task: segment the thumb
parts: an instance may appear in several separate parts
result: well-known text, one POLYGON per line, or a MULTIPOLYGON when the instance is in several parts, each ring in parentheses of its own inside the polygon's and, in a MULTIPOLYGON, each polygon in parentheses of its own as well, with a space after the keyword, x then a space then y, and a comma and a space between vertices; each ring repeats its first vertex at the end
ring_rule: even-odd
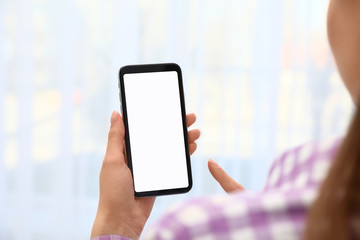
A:
POLYGON ((227 193, 231 193, 232 192, 241 190, 245 190, 243 186, 242 185, 238 183, 223 170, 214 160, 210 159, 209 159, 208 163, 208 167, 210 172, 215 179, 227 193))
POLYGON ((111 125, 108 136, 107 153, 108 154, 112 155, 116 155, 123 154, 124 144, 124 137, 125 131, 124 126, 121 115, 116 111, 113 111, 112 115, 111 116, 111 125))

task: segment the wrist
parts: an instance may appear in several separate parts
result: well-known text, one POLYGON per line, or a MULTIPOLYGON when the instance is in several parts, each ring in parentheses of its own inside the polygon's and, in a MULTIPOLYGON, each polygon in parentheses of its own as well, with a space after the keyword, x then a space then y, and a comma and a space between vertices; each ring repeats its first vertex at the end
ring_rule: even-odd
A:
POLYGON ((126 223, 125 222, 114 219, 107 219, 106 217, 97 215, 95 219, 91 234, 91 238, 98 236, 107 235, 118 235, 132 239, 139 239, 140 235, 140 233, 138 233, 130 226, 126 223))

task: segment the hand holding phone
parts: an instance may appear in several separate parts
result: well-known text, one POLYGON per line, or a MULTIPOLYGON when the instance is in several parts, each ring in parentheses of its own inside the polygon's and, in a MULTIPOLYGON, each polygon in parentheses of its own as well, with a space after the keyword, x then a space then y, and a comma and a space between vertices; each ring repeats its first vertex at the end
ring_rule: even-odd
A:
MULTIPOLYGON (((134 239, 138 239, 151 212, 154 203, 155 197, 145 197, 140 198, 134 197, 134 188, 132 174, 126 163, 124 142, 125 130, 122 118, 118 112, 114 111, 111 117, 111 122, 106 153, 103 162, 100 174, 100 195, 98 209, 92 230, 91 237, 112 234, 116 234, 134 239)), ((200 132, 197 128, 188 132, 188 138, 190 155, 196 150, 196 145, 195 141, 200 137, 200 132)), ((160 139, 155 146, 160 155, 166 146, 163 142, 166 142, 166 139, 160 139)), ((195 114, 188 114, 186 117, 187 126, 190 127, 196 120, 195 114)), ((166 121, 161 116, 153 115, 154 118, 160 121, 166 121)))

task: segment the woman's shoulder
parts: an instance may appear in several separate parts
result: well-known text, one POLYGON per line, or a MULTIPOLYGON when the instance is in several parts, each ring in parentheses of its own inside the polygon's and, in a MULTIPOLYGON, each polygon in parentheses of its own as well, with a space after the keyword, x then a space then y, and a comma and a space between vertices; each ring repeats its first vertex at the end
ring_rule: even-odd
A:
POLYGON ((271 167, 265 184, 264 191, 275 190, 273 189, 280 190, 299 189, 311 187, 317 187, 322 181, 326 175, 332 161, 336 154, 340 144, 343 140, 340 138, 333 139, 335 138, 321 141, 311 142, 298 146, 283 153, 274 161, 271 167))

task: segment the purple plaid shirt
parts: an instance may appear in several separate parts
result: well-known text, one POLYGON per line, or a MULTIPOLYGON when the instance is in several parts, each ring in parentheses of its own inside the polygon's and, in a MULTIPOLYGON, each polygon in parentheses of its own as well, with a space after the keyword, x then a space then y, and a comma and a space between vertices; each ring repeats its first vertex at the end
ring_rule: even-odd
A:
MULTIPOLYGON (((327 142, 306 144, 284 153, 279 158, 275 160, 271 168, 264 188, 260 193, 238 192, 233 194, 193 199, 168 210, 163 217, 144 234, 143 239, 196 239, 200 240, 223 239, 300 239, 305 225, 305 219, 307 210, 316 196, 318 187, 326 175, 329 167, 339 145, 340 140, 332 140, 327 142)), ((109 235, 92 238, 92 240, 113 240, 128 239, 120 236, 109 235)))

